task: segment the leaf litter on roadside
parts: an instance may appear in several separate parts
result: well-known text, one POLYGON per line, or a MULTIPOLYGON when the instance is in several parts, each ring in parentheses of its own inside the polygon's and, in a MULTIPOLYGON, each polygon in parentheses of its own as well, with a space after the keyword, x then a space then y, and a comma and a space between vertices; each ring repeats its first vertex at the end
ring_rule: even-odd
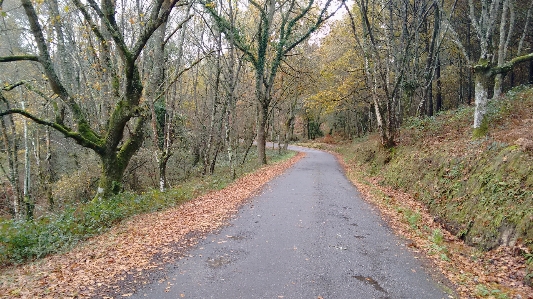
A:
POLYGON ((269 181, 282 173, 306 154, 300 152, 295 157, 280 163, 264 167, 259 170, 238 179, 223 190, 212 192, 165 211, 135 216, 131 219, 113 228, 104 234, 93 238, 69 252, 48 257, 38 261, 4 270, 0 275, 0 298, 85 298, 96 297, 103 298, 111 291, 115 297, 128 297, 132 295, 132 286, 127 290, 122 290, 123 281, 131 278, 133 284, 139 283, 146 272, 155 269, 163 269, 164 264, 174 260, 184 253, 186 248, 196 243, 201 236, 224 225, 245 201, 260 190, 269 181), (103 291, 107 294, 98 294, 103 291))
POLYGON ((450 233, 438 223, 421 202, 417 201, 414 197, 406 193, 382 185, 378 177, 365 178, 366 183, 352 175, 359 172, 353 165, 347 165, 339 154, 332 152, 347 172, 349 178, 366 199, 378 207, 382 216, 396 233, 409 239, 407 246, 412 250, 423 254, 431 260, 453 285, 460 298, 497 298, 520 299, 533 299, 533 288, 524 284, 525 268, 524 249, 527 253, 527 248, 518 245, 513 247, 503 246, 487 252, 483 252, 466 244, 456 236, 450 233), (403 211, 416 211, 418 225, 414 228, 403 211), (439 232, 441 240, 437 243, 434 236, 435 232, 439 232), (385 197, 385 200, 378 197, 385 197))

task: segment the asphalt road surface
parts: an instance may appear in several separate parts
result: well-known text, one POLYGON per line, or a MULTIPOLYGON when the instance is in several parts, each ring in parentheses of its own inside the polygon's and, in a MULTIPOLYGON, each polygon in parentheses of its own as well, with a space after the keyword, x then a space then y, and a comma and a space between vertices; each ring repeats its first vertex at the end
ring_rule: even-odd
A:
POLYGON ((316 150, 298 148, 308 154, 284 174, 270 182, 261 193, 244 205, 230 225, 208 236, 188 253, 188 257, 180 260, 167 271, 165 278, 145 286, 129 298, 269 298, 304 299, 321 298, 325 299, 348 298, 450 298, 442 289, 442 285, 427 274, 421 262, 406 247, 406 242, 394 235, 371 205, 363 201, 354 187, 344 175, 341 167, 332 155, 316 150))

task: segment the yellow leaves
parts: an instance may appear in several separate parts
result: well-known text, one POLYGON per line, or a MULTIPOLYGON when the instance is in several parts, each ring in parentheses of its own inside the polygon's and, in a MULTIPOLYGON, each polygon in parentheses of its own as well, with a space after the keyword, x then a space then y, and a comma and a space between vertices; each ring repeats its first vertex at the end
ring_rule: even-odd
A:
POLYGON ((128 21, 131 25, 133 25, 137 23, 141 25, 142 26, 146 25, 145 24, 145 23, 146 22, 142 21, 137 22, 137 21, 134 17, 130 17, 128 21))
POLYGON ((210 9, 214 9, 216 7, 216 3, 214 2, 207 2, 205 5, 206 8, 210 9))
POLYGON ((316 109, 321 109, 327 114, 334 112, 337 107, 340 100, 340 94, 334 88, 329 90, 323 90, 308 98, 305 105, 309 108, 316 109))
POLYGON ((93 86, 94 89, 99 91, 100 89, 101 91, 101 86, 100 82, 95 82, 94 81, 93 86))
POLYGON ((186 100, 188 101, 184 101, 183 106, 185 109, 192 110, 196 109, 196 105, 195 101, 191 100, 186 100))

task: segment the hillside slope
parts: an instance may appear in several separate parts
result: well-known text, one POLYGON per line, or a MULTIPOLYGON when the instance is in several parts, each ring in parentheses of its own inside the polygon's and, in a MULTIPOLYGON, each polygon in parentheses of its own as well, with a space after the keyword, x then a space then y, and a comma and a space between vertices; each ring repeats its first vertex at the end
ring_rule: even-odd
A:
MULTIPOLYGON (((344 159, 350 175, 364 185, 376 185, 388 204, 392 197, 385 191, 388 187, 393 192, 403 192, 426 209, 432 219, 448 231, 452 238, 464 243, 481 252, 508 252, 513 260, 516 271, 514 279, 520 276, 520 284, 532 284, 533 268, 533 89, 521 88, 509 92, 505 97, 491 103, 487 121, 474 138, 471 127, 473 107, 464 107, 429 118, 408 120, 402 129, 399 145, 391 150, 383 150, 379 145, 377 136, 371 136, 348 143, 337 144, 334 148, 344 159), (350 171, 360 174, 352 175, 350 171)), ((404 207, 395 206, 397 214, 403 214, 406 221, 421 234, 429 224, 424 223, 418 211, 406 211, 404 207)), ((480 289, 473 290, 472 294, 482 297, 490 295, 491 289, 482 284, 480 289)), ((440 259, 453 258, 449 252, 440 259)), ((533 292, 531 288, 525 287, 525 293, 533 292)), ((511 288, 518 282, 514 281, 507 286, 511 288)), ((492 289, 499 292, 505 288, 499 287, 492 289)), ((474 262, 481 254, 476 257, 470 257, 474 262)), ((506 272, 512 272, 510 264, 506 272)))

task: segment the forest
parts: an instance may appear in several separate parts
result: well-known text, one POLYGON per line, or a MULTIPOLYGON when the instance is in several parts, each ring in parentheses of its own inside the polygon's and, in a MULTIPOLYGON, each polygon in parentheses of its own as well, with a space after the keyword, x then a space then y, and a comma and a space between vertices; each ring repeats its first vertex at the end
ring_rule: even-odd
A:
POLYGON ((251 157, 260 165, 268 163, 267 140, 278 144, 279 153, 285 152, 289 143, 331 135, 348 140, 378 132, 382 148, 391 149, 401 143, 400 126, 409 121, 422 120, 461 106, 476 106, 471 118, 471 136, 483 136, 488 128, 487 105, 513 87, 533 83, 533 1, 515 0, 358 0, 352 1, 274 0, 160 0, 144 1, 106 0, 0 0, 0 108, 2 140, 0 147, 0 220, 5 221, 31 221, 50 214, 56 214, 72 206, 107 201, 124 192, 139 194, 153 190, 168 192, 191 177, 209 177, 221 169, 234 178, 242 165, 251 157))

